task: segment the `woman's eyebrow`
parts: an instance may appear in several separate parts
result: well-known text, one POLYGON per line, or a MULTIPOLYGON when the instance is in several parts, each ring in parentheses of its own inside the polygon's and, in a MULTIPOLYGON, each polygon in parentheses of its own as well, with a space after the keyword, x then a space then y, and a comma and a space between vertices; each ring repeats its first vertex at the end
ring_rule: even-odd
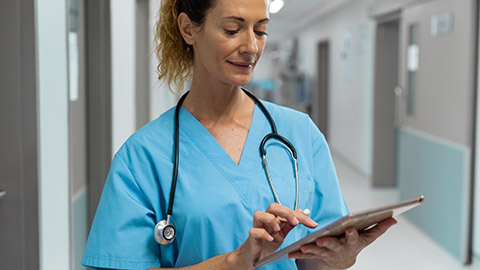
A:
POLYGON ((270 21, 269 18, 265 18, 260 20, 256 23, 259 24, 266 23, 270 21))
MULTIPOLYGON (((233 16, 230 16, 222 18, 225 20, 231 19, 242 22, 245 22, 245 19, 241 17, 233 16)), ((259 24, 271 21, 268 19, 270 18, 265 18, 260 20, 255 24, 259 24)))
POLYGON ((227 16, 229 17, 225 17, 222 19, 231 19, 243 22, 245 21, 245 19, 241 17, 231 16, 227 16))

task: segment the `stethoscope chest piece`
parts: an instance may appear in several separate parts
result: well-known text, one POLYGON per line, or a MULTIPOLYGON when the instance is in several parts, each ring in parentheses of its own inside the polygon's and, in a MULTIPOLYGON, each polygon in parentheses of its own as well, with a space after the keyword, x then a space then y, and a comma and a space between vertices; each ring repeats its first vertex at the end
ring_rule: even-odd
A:
POLYGON ((167 245, 171 243, 175 239, 176 233, 176 229, 174 225, 167 220, 163 220, 159 222, 158 222, 154 229, 154 237, 157 243, 161 245, 167 245))

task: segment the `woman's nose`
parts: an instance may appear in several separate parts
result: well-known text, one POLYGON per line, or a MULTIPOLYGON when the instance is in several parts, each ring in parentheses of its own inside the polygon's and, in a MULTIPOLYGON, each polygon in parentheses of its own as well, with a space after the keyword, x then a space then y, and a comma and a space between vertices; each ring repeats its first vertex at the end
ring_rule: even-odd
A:
POLYGON ((245 35, 241 49, 242 49, 241 53, 247 53, 253 55, 257 53, 258 52, 258 48, 257 39, 255 34, 252 30, 252 32, 247 32, 245 35))

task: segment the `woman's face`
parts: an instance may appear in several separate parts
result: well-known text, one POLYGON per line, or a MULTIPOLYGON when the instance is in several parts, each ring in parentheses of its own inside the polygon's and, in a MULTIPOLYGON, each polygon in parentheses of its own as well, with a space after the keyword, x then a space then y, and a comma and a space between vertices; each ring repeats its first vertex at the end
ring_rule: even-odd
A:
POLYGON ((233 85, 239 86, 247 84, 251 78, 253 70, 257 63, 264 49, 266 40, 266 31, 269 20, 268 9, 268 0, 216 0, 216 4, 207 13, 204 23, 195 29, 195 41, 193 45, 194 51, 194 74, 204 76, 208 79, 215 79, 233 85))

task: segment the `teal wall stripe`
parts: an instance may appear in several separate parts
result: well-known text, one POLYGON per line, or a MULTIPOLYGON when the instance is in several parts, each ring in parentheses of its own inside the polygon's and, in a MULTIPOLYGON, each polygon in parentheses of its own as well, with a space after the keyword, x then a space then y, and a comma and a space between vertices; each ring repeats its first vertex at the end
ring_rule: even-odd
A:
MULTIPOLYGON (((479 250, 474 250, 473 255, 473 263, 474 269, 476 269, 480 270, 480 255, 479 250)), ((474 234, 479 233, 480 233, 479 230, 480 230, 478 226, 475 228, 474 234)))
POLYGON ((86 243, 88 231, 88 227, 87 225, 88 221, 87 214, 87 193, 85 189, 82 190, 72 198, 72 209, 73 211, 72 216, 73 252, 73 263, 74 265, 73 270, 84 270, 88 269, 81 265, 81 262, 86 243))
POLYGON ((475 252, 474 253, 473 262, 472 266, 472 270, 480 270, 480 254, 479 254, 475 252))
POLYGON ((469 184, 470 164, 470 149, 426 134, 409 129, 401 129, 398 133, 397 177, 399 186, 401 199, 412 198, 423 194, 425 198, 423 205, 407 213, 409 219, 453 255, 461 262, 465 262, 467 253, 469 184))

